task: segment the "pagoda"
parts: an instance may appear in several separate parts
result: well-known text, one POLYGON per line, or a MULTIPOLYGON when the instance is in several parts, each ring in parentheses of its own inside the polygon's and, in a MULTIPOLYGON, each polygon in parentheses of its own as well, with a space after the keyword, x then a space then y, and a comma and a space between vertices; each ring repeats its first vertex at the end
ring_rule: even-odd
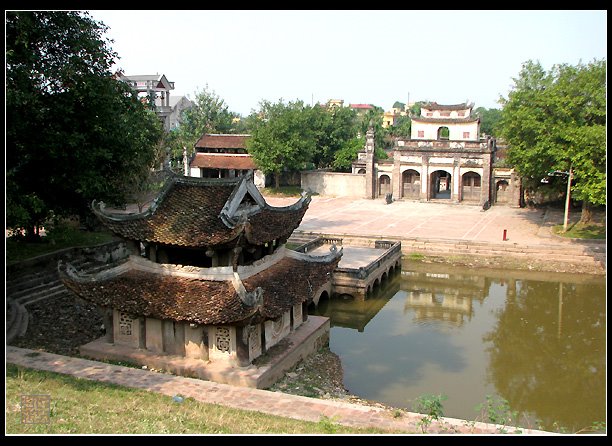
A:
POLYGON ((158 355, 168 363, 177 358, 236 368, 251 368, 254 361, 291 334, 297 332, 308 320, 308 304, 326 294, 331 295, 332 275, 340 260, 343 251, 333 246, 328 255, 312 256, 287 249, 284 244, 301 222, 311 199, 305 194, 293 205, 282 207, 270 207, 254 184, 252 174, 231 178, 195 178, 170 173, 166 183, 151 205, 141 213, 126 214, 108 209, 100 202, 92 202, 92 209, 103 224, 124 240, 129 255, 123 263, 92 275, 78 271, 69 264, 60 263, 58 269, 64 285, 80 298, 97 305, 105 317, 106 336, 96 341, 99 358, 124 358, 142 364, 144 356, 158 355))

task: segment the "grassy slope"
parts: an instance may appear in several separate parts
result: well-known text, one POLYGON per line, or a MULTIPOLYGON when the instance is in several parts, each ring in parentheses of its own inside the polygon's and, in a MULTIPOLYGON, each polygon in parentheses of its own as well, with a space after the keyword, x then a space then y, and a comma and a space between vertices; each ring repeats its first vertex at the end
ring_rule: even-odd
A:
POLYGON ((308 422, 279 417, 258 412, 233 409, 218 405, 202 403, 188 397, 181 403, 175 403, 171 397, 150 392, 76 378, 65 375, 29 369, 7 364, 6 389, 6 433, 11 434, 303 434, 355 433, 360 434, 385 433, 385 431, 370 429, 357 429, 341 426, 324 417, 318 422, 308 422), (21 420, 20 395, 51 395, 51 415, 49 424, 23 424, 21 420))

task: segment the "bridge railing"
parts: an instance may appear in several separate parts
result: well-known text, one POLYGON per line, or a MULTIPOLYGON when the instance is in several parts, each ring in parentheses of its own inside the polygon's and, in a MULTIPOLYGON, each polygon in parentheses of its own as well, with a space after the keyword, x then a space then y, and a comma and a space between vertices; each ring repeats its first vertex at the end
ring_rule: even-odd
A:
POLYGON ((390 257, 395 254, 401 254, 401 241, 394 242, 392 241, 377 241, 375 244, 376 248, 390 247, 387 250, 374 260, 364 267, 356 268, 337 268, 334 270, 334 274, 340 273, 340 274, 349 276, 359 280, 365 280, 376 270, 381 267, 384 262, 390 257))
POLYGON ((319 237, 295 248, 294 250, 301 253, 307 253, 312 251, 325 244, 332 245, 334 244, 338 246, 342 246, 342 238, 334 237, 319 237))

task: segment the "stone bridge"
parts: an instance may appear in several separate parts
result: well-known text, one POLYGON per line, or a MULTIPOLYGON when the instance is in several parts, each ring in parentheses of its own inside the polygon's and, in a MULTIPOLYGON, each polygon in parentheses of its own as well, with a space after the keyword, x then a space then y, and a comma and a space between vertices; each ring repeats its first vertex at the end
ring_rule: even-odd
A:
MULTIPOLYGON (((329 252, 329 248, 334 245, 343 247, 343 256, 338 266, 334 271, 332 283, 333 287, 332 293, 338 295, 347 294, 359 299, 364 299, 379 287, 393 275, 401 271, 401 241, 376 240, 373 247, 343 246, 343 239, 336 237, 320 237, 297 247, 296 251, 315 255, 319 254, 323 255, 329 252)), ((313 302, 318 305, 318 295, 313 302)))

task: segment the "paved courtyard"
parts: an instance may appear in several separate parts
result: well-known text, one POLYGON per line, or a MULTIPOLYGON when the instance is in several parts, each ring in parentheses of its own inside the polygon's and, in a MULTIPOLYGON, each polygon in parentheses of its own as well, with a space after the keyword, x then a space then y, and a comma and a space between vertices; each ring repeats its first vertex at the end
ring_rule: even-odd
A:
MULTIPOLYGON (((396 201, 387 205, 384 199, 358 199, 343 197, 333 197, 313 196, 309 208, 304 217, 298 231, 356 235, 391 236, 406 238, 441 239, 503 243, 505 229, 507 242, 520 245, 536 245, 567 244, 572 242, 550 234, 551 225, 563 222, 563 212, 559 210, 516 208, 498 205, 484 212, 480 206, 461 205, 441 203, 426 203, 410 201, 396 201)), ((274 197, 266 197, 267 202, 273 206, 284 206, 295 202, 296 198, 274 197)), ((580 214, 576 213, 569 217, 578 218, 580 214)))

